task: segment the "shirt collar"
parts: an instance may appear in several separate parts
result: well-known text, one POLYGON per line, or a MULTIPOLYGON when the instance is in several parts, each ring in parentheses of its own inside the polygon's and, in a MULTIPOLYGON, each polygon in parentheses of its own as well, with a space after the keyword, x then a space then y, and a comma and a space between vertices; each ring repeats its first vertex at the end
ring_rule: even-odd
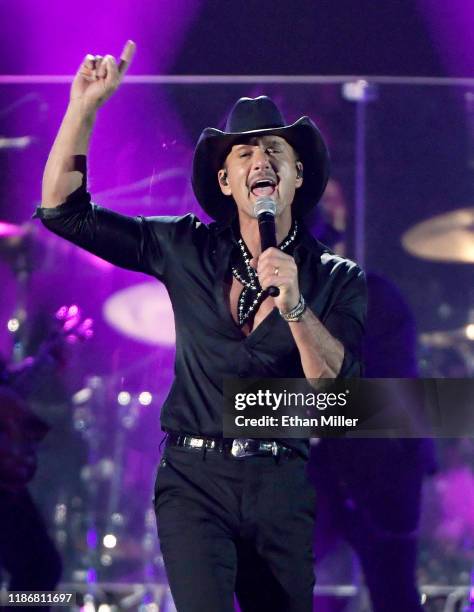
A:
MULTIPOLYGON (((324 245, 317 240, 309 231, 303 219, 298 218, 298 232, 299 234, 298 243, 295 248, 295 258, 298 264, 301 257, 302 257, 309 252, 314 252, 315 250, 321 253, 325 250, 324 245)), ((238 239, 238 235, 234 229, 238 217, 235 214, 232 218, 224 222, 220 222, 216 221, 211 223, 211 227, 217 236, 225 239, 233 243, 236 243, 238 239)))

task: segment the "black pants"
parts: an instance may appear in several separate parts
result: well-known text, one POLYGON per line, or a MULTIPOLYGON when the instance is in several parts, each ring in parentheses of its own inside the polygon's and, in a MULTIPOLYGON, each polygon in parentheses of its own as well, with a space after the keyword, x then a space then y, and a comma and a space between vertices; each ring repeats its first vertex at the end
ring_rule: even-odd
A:
POLYGON ((302 458, 247 457, 239 460, 216 452, 167 447, 159 468, 155 488, 155 505, 160 543, 170 587, 178 612, 229 612, 233 610, 233 596, 235 591, 242 612, 311 612, 314 582, 312 541, 314 521, 315 492, 306 475, 306 462, 302 458))
MULTIPOLYGON (((0 573, 3 568, 10 574, 9 591, 47 591, 55 589, 60 579, 62 566, 60 557, 52 541, 48 535, 45 524, 26 487, 16 494, 0 489, 0 573)), ((35 607, 36 611, 49 610, 49 607, 35 607)), ((16 607, 15 610, 23 610, 23 607, 16 607)))

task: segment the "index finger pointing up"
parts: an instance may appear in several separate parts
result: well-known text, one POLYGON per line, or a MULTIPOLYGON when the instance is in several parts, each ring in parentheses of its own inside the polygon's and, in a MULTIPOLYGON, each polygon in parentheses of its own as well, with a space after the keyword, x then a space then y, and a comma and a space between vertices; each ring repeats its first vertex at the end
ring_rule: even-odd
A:
POLYGON ((123 76, 127 70, 132 60, 136 50, 136 44, 132 40, 128 40, 125 45, 120 56, 120 60, 118 68, 118 71, 121 76, 123 76))

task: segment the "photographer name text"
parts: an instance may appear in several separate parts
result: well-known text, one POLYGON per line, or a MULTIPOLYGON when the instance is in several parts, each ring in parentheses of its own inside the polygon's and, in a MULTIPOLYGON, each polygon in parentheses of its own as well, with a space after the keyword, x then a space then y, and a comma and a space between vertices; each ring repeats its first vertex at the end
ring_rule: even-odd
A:
POLYGON ((235 418, 235 425, 238 427, 323 427, 356 427, 360 418, 350 418, 340 415, 322 415, 318 417, 305 418, 292 415, 282 415, 281 417, 265 415, 256 418, 246 417, 243 415, 237 415, 235 418))

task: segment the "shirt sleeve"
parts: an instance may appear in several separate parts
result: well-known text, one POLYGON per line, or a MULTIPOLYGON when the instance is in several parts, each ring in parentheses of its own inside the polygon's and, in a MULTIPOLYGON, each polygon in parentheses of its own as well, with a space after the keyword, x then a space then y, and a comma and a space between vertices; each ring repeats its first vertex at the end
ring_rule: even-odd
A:
POLYGON ((362 351, 362 342, 364 333, 367 309, 367 286, 364 272, 357 266, 352 263, 342 280, 337 299, 327 318, 324 322, 326 329, 337 339, 341 342, 344 348, 344 357, 338 378, 347 378, 361 376, 363 372, 362 351))
MULTIPOLYGON (((166 274, 166 260, 172 245, 177 226, 184 217, 133 217, 117 213, 92 203, 90 194, 82 187, 70 195, 64 203, 54 208, 38 207, 33 217, 39 218, 50 231, 113 264, 129 270, 143 272, 164 281, 166 274)), ((192 223, 185 223, 189 228, 192 223)))

